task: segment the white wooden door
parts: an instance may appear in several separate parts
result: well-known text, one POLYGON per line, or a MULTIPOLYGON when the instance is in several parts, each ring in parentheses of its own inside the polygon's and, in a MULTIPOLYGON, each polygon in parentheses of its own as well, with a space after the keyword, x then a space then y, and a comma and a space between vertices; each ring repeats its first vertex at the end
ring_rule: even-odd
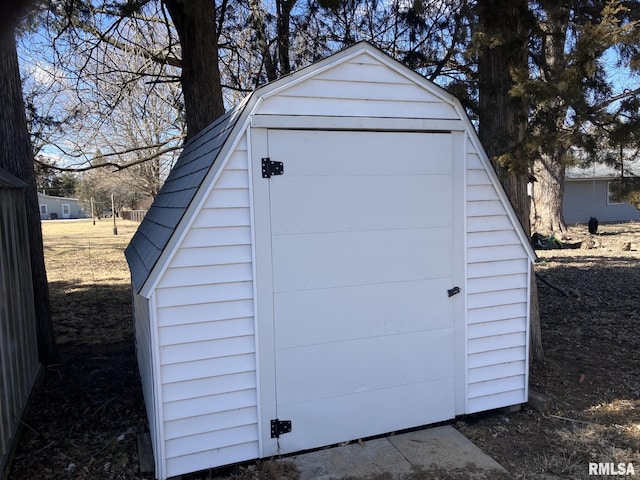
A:
POLYGON ((454 329, 452 301, 447 292, 462 280, 454 276, 454 217, 453 213, 452 134, 431 133, 268 130, 269 158, 284 163, 284 174, 263 180, 269 184, 272 297, 274 355, 276 418, 292 421, 292 431, 277 438, 277 452, 289 453, 454 418, 454 329))

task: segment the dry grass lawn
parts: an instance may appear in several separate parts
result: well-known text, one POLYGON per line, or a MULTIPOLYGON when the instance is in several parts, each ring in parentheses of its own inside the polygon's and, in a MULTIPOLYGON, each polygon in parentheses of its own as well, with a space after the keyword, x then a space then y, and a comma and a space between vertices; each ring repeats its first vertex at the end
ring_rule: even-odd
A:
POLYGON ((92 226, 91 220, 62 221, 44 221, 42 227, 55 333, 61 354, 61 364, 48 366, 43 384, 34 396, 31 406, 23 422, 23 430, 8 476, 12 480, 49 480, 68 479, 83 480, 144 478, 139 475, 136 434, 146 431, 146 417, 135 356, 129 275, 123 251, 139 224, 117 220, 118 235, 113 235, 113 221, 103 219, 92 226))
POLYGON ((96 220, 95 225, 89 219, 70 221, 48 221, 42 223, 46 267, 50 287, 57 341, 59 345, 76 344, 94 344, 109 343, 115 340, 131 341, 131 325, 124 326, 123 322, 130 323, 131 317, 129 287, 130 279, 127 265, 123 252, 138 226, 135 222, 116 220, 117 236, 113 232, 113 221, 109 219, 96 220), (93 333, 86 334, 89 327, 93 333))
POLYGON ((139 224, 129 221, 117 220, 117 235, 113 235, 113 223, 111 219, 96 220, 93 226, 90 219, 68 221, 62 220, 42 222, 42 229, 48 278, 50 282, 63 281, 67 282, 74 281, 81 285, 88 285, 97 283, 122 284, 129 284, 128 268, 123 253, 139 224))
MULTIPOLYGON (((552 410, 545 415, 525 407, 517 413, 490 412, 457 420, 455 426, 503 465, 516 479, 549 479, 588 478, 588 462, 632 462, 640 476, 640 351, 638 287, 640 283, 640 223, 601 226, 598 235, 591 237, 584 227, 573 228, 566 241, 591 247, 541 251, 537 270, 565 293, 538 282, 546 361, 531 369, 530 386, 552 398, 552 410)), ((117 220, 118 235, 113 235, 113 221, 103 219, 92 226, 91 220, 43 222, 45 250, 56 334, 63 362, 48 367, 46 379, 24 421, 24 428, 8 478, 12 480, 93 480, 150 478, 139 473, 136 436, 147 428, 134 347, 129 276, 123 252, 138 224, 117 220)), ((231 470, 203 472, 185 476, 185 480, 221 479, 248 480, 296 479, 297 473, 286 465, 260 462, 231 470)), ((417 472, 410 480, 469 478, 469 472, 417 472)), ((381 472, 374 480, 388 480, 388 474, 381 472)))

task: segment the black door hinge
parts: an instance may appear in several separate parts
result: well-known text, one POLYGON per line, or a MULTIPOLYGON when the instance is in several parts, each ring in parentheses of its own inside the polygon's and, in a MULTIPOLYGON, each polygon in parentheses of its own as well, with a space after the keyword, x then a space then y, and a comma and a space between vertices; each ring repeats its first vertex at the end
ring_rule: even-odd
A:
POLYGON ((460 293, 461 289, 460 288, 456 286, 448 290, 448 296, 451 297, 459 293, 460 293))
POLYGON ((292 430, 292 422, 288 420, 283 420, 275 419, 271 421, 271 438, 279 438, 280 435, 290 433, 292 430))
POLYGON ((276 175, 282 175, 284 171, 283 162, 272 161, 268 158, 262 158, 262 178, 269 178, 276 175))

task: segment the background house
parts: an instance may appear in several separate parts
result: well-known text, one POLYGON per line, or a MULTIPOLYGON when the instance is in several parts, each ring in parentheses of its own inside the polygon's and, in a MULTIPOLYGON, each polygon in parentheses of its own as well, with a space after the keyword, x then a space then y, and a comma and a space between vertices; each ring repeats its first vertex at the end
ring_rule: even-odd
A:
MULTIPOLYGON (((634 206, 623 202, 616 198, 615 191, 611 188, 612 182, 620 177, 620 171, 610 166, 602 164, 595 164, 585 168, 574 166, 566 169, 563 202, 563 211, 564 219, 567 224, 582 223, 587 223, 591 217, 595 217, 601 222, 619 222, 635 220, 640 220, 640 211, 634 206)), ((640 176, 640 161, 625 163, 625 176, 640 176)))
POLYGON ((87 216, 81 207, 78 199, 73 198, 50 196, 38 192, 38 198, 41 220, 56 219, 67 219, 84 218, 87 216))

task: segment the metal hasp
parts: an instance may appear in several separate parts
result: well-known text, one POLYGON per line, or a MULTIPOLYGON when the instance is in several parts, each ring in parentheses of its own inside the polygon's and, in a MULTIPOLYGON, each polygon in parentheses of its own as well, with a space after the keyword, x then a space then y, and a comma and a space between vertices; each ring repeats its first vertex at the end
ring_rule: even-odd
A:
POLYGON ((282 175, 284 171, 283 162, 271 161, 270 158, 262 158, 262 178, 269 178, 276 175, 282 175))
POLYGON ((451 297, 459 293, 460 293, 461 289, 460 288, 456 286, 448 290, 448 296, 451 297))
POLYGON ((292 430, 292 422, 288 420, 283 420, 275 419, 271 421, 271 438, 279 438, 280 435, 290 433, 292 430))

